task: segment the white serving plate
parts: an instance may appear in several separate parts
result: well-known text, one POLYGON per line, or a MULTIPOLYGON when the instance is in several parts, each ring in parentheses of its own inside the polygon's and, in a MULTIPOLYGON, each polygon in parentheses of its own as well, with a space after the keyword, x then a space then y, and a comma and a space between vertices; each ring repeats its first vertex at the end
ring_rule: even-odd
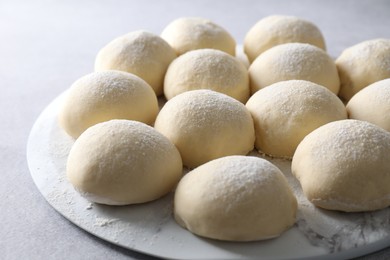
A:
MULTIPOLYGON (((296 225, 276 239, 256 242, 225 242, 202 238, 194 235, 177 225, 172 217, 172 193, 153 202, 138 205, 124 206, 108 206, 91 203, 79 195, 67 181, 65 174, 67 155, 74 141, 57 125, 57 112, 65 94, 62 94, 51 103, 36 120, 29 137, 27 147, 27 158, 32 178, 39 190, 45 198, 57 211, 76 225, 90 233, 107 241, 128 249, 159 257, 174 259, 307 259, 342 259, 355 257, 379 250, 390 245, 390 209, 367 213, 356 213, 350 214, 323 210, 315 208, 304 198, 298 183, 291 174, 290 169, 291 163, 285 160, 266 158, 275 164, 283 171, 294 190, 300 204, 296 225)), ((254 156, 265 157, 254 151, 250 154, 254 156)))

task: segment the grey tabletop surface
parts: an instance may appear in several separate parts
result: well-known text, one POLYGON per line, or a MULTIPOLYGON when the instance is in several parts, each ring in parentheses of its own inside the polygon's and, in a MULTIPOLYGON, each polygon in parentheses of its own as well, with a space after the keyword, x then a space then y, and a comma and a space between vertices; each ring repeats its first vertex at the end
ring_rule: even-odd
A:
MULTIPOLYGON (((99 49, 115 37, 137 29, 144 29, 157 34, 173 19, 184 16, 195 16, 206 17, 223 26, 233 35, 238 43, 242 43, 245 34, 254 23, 263 17, 273 14, 295 15, 312 21, 320 28, 325 37, 328 51, 335 58, 347 47, 365 40, 376 38, 390 38, 390 0, 334 0, 270 1, 248 0, 187 1, 103 0, 68 1, 40 0, 0 0, 0 162, 0 259, 154 259, 153 257, 120 248, 93 236, 72 224, 49 205, 34 184, 29 172, 26 157, 26 143, 33 123, 48 103, 65 90, 78 78, 93 71, 94 58, 99 49)), ((360 259, 390 259, 390 248, 368 255, 360 259)))

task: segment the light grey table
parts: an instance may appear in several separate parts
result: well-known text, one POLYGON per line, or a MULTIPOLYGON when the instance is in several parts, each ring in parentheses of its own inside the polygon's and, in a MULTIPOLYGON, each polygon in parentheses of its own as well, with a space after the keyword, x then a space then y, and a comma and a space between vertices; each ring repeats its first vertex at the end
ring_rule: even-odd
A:
MULTIPOLYGON (((364 40, 381 37, 390 38, 390 0, 274 1, 228 1, 128 1, 124 0, 114 1, 75 1, 26 1, 0 0, 0 152, 0 259, 154 259, 151 257, 113 246, 81 230, 69 222, 52 208, 41 195, 31 179, 26 160, 26 142, 33 123, 45 106, 78 78, 92 71, 95 55, 100 48, 115 37, 133 30, 144 29, 159 34, 169 21, 182 16, 199 16, 209 18, 226 28, 236 39, 238 43, 242 43, 245 33, 258 19, 271 14, 284 14, 295 15, 312 21, 321 29, 326 39, 328 51, 333 57, 337 57, 343 49, 364 40)), ((390 248, 362 258, 365 259, 390 259, 390 248)))

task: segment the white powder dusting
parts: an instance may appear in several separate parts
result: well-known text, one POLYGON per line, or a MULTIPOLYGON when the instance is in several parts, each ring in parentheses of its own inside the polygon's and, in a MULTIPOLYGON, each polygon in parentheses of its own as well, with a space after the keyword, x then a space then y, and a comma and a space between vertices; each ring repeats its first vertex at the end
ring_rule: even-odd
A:
MULTIPOLYGON (((317 151, 315 155, 318 162, 326 162, 333 159, 330 158, 337 158, 340 160, 340 164, 346 164, 350 161, 357 162, 365 161, 365 163, 374 163, 378 161, 378 157, 388 152, 386 147, 390 146, 390 145, 383 145, 389 143, 389 138, 388 134, 385 130, 381 131, 377 131, 377 127, 369 123, 355 120, 349 120, 342 123, 336 121, 325 126, 329 129, 327 138, 316 137, 312 135, 317 141, 314 149, 317 151), (332 143, 328 141, 332 139, 332 143), (332 154, 328 152, 332 150, 332 154)), ((317 131, 312 134, 318 133, 317 131)))
POLYGON ((186 17, 177 19, 172 22, 165 28, 161 34, 161 37, 167 41, 176 51, 180 55, 189 51, 198 49, 211 48, 225 51, 234 56, 235 46, 235 41, 231 35, 226 30, 220 26, 207 19, 196 17, 186 17))
POLYGON ((240 71, 239 66, 237 62, 234 58, 223 52, 215 50, 201 50, 192 52, 187 56, 189 61, 192 61, 192 65, 190 68, 201 80, 202 82, 210 84, 215 84, 214 88, 215 87, 227 88, 231 88, 242 82, 242 78, 244 74, 240 71), (220 84, 222 86, 217 86, 220 84))
POLYGON ((103 68, 110 65, 111 60, 116 62, 119 70, 127 71, 130 67, 134 67, 133 73, 137 75, 141 72, 141 67, 144 65, 151 65, 155 67, 159 64, 164 64, 167 66, 174 58, 174 53, 171 47, 166 42, 156 35, 142 30, 134 31, 122 36, 118 37, 108 44, 100 51, 100 55, 107 58, 107 65, 103 59, 100 65, 103 68))
POLYGON ((199 128, 203 128, 207 125, 212 127, 216 131, 223 131, 224 127, 236 128, 247 124, 250 115, 243 104, 236 100, 225 95, 208 90, 195 90, 197 91, 186 92, 176 97, 171 102, 167 102, 160 114, 165 114, 164 121, 168 115, 169 116, 173 114, 176 115, 170 119, 177 121, 177 124, 171 123, 175 126, 183 120, 181 127, 184 129, 199 128), (191 118, 191 124, 188 123, 189 119, 187 118, 191 118))
POLYGON ((104 227, 110 225, 115 222, 119 221, 119 219, 113 219, 97 217, 96 216, 94 226, 104 227))
MULTIPOLYGON (((385 78, 390 76, 390 39, 376 39, 372 40, 368 40, 352 46, 344 50, 335 62, 345 70, 355 70, 364 74, 371 78, 375 75, 380 75, 381 79, 385 78)), ((356 78, 356 75, 351 78, 356 78)))
POLYGON ((282 39, 291 39, 291 42, 296 41, 303 41, 303 42, 314 39, 317 40, 323 38, 321 33, 319 29, 313 24, 307 21, 297 17, 289 16, 272 15, 261 20, 262 29, 263 28, 269 32, 269 34, 282 39))
MULTIPOLYGON (((223 29, 210 21, 206 20, 201 21, 203 22, 194 23, 192 34, 195 39, 210 38, 217 38, 220 34, 225 33, 223 29)), ((194 22, 196 21, 195 19, 194 22)))
MULTIPOLYGON (((361 90, 359 93, 360 99, 361 97, 361 102, 364 102, 363 98, 368 101, 373 105, 371 106, 380 106, 381 104, 385 106, 386 107, 390 108, 390 78, 388 79, 382 80, 374 83, 361 90)), ((390 64, 389 67, 390 69, 390 64)))
POLYGON ((290 79, 298 79, 302 78, 309 79, 316 76, 321 73, 323 73, 324 68, 330 64, 331 64, 331 59, 325 52, 318 48, 309 44, 297 43, 290 43, 277 46, 262 55, 262 59, 267 59, 271 62, 268 65, 274 69, 272 70, 279 73, 283 78, 290 79))

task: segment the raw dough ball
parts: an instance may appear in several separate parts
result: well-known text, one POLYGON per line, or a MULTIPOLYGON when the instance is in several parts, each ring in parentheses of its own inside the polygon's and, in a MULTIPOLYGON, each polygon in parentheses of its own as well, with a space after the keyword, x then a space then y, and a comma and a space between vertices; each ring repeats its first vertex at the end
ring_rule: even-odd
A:
POLYGON ((214 239, 234 241, 246 241, 261 240, 276 237, 294 224, 297 207, 297 201, 282 172, 275 166, 266 160, 255 157, 243 156, 229 156, 211 161, 199 167, 185 175, 178 184, 175 194, 174 203, 174 215, 176 220, 181 226, 198 235, 214 239))
POLYGON ((175 52, 168 43, 158 36, 148 32, 142 31, 135 31, 122 36, 115 39, 109 43, 99 51, 95 61, 95 71, 114 70, 126 71, 134 74, 145 80, 154 90, 157 96, 163 94, 163 82, 166 71, 169 65, 176 57, 175 52))
POLYGON ((159 198, 172 190, 182 176, 182 163, 179 152, 170 141, 151 127, 139 122, 126 120, 111 120, 93 126, 85 131, 75 142, 69 154, 66 171, 68 179, 77 190, 88 199, 94 202, 111 205, 122 205, 147 202, 159 198))
POLYGON ((191 50, 207 48, 216 49, 223 51, 234 56, 235 52, 236 43, 232 36, 223 28, 220 26, 207 19, 195 17, 183 17, 185 18, 180 18, 173 21, 163 30, 161 37, 169 43, 179 56, 180 55, 191 50))
POLYGON ((325 125, 313 131, 299 144, 292 161, 292 172, 298 179, 307 198, 315 205, 326 209, 353 212, 377 210, 390 206, 390 162, 389 158, 390 150, 390 133, 377 126, 367 122, 352 119, 333 122, 325 125))
POLYGON ((249 112, 243 104, 236 100, 226 95, 209 90, 193 90, 178 95, 167 102, 158 115, 155 124, 155 128, 170 139, 177 147, 183 159, 183 164, 191 168, 196 167, 211 160, 228 155, 245 155, 253 149, 255 137, 254 130, 253 121, 249 112))
POLYGON ((390 132, 390 79, 384 79, 386 80, 379 81, 368 86, 357 93, 352 98, 348 103, 346 108, 349 116, 349 118, 367 121, 371 123, 375 124, 381 127, 390 132))
POLYGON ((325 50, 325 42, 321 31, 311 22, 292 16, 273 15, 264 18, 257 22, 247 33, 244 40, 244 50, 251 62, 264 51, 270 48, 280 44, 294 42, 306 43, 311 44, 325 50))
POLYGON ((300 80, 290 80, 276 83, 258 91, 250 98, 246 105, 251 114, 255 124, 256 140, 256 148, 267 154, 274 156, 292 158, 296 148, 305 136, 315 129, 329 122, 338 120, 347 119, 347 114, 345 106, 337 96, 324 87, 311 82, 300 80))
POLYGON ((356 93, 365 87, 377 81, 388 78, 390 77, 390 39, 375 39, 373 40, 365 41, 345 49, 337 59, 336 63, 340 76, 341 86, 339 95, 347 101, 356 93))
POLYGON ((190 90, 203 89, 210 89, 230 96, 244 103, 248 100, 250 94, 249 83, 249 78, 247 70, 243 64, 237 59, 226 53, 218 50, 208 49, 200 49, 198 50, 190 51, 182 55, 172 62, 167 71, 164 83, 164 93, 166 98, 169 99, 179 94, 190 90))
POLYGON ((252 94, 261 89, 276 82, 295 79, 311 81, 327 88, 334 93, 337 94, 339 90, 340 81, 335 63, 332 59, 326 52, 319 48, 309 44, 297 43, 285 43, 287 44, 278 45, 264 52, 259 56, 255 60, 250 67, 249 70, 251 88, 252 94))
POLYGON ((153 124, 159 110, 158 105, 157 98, 152 88, 143 80, 136 76, 129 73, 117 71, 105 71, 103 72, 95 72, 87 75, 74 82, 67 93, 62 107, 59 113, 59 125, 72 137, 76 138, 89 127, 98 123, 114 119, 127 119, 139 121, 149 124, 153 124))

